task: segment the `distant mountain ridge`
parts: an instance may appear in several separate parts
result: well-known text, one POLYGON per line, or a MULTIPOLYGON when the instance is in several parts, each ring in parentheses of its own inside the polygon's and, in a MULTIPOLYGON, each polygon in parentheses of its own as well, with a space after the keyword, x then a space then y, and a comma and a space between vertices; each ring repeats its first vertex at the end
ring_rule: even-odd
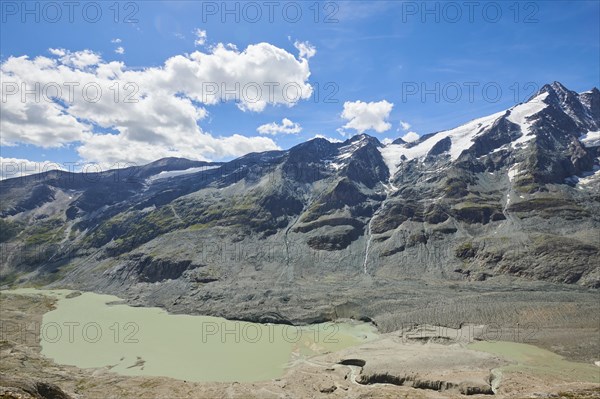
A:
MULTIPOLYGON (((284 151, 256 152, 222 164, 172 158, 125 170, 105 172, 97 176, 55 171, 0 182, 2 262, 0 285, 45 284, 114 293, 140 303, 160 305, 176 311, 198 311, 243 318, 255 318, 258 307, 278 309, 294 320, 331 319, 325 286, 343 287, 345 282, 408 280, 502 284, 505 278, 600 288, 600 271, 597 264, 600 247, 600 92, 597 88, 578 94, 556 82, 542 87, 532 98, 507 110, 407 143, 399 139, 387 145, 364 133, 337 144, 319 137, 284 151), (316 302, 316 306, 304 306, 299 290, 316 302)), ((336 294, 340 302, 350 301, 355 294, 351 287, 336 294)), ((379 314, 372 304, 370 310, 360 314, 379 314)), ((394 293, 392 282, 385 292, 394 293)))

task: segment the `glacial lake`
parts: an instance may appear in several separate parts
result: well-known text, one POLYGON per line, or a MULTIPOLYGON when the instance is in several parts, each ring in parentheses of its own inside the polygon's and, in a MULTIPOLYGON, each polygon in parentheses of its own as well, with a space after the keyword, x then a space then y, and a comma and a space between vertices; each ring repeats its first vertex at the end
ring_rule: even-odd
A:
POLYGON ((3 292, 26 295, 49 295, 57 298, 56 309, 44 314, 40 334, 42 354, 60 364, 76 366, 82 368, 107 368, 119 374, 135 376, 165 376, 187 381, 242 382, 262 381, 280 377, 288 366, 317 354, 332 352, 373 340, 377 337, 376 329, 367 323, 324 323, 301 327, 232 321, 217 317, 170 314, 159 308, 132 307, 124 304, 109 304, 122 300, 115 296, 85 292, 78 296, 67 298, 74 291, 60 290, 17 289, 3 292))
POLYGON ((499 368, 499 371, 506 372, 523 372, 540 375, 553 376, 566 381, 583 381, 595 383, 600 383, 600 371, 596 365, 569 361, 559 355, 545 349, 523 343, 496 341, 479 341, 468 345, 468 348, 489 353, 500 356, 510 361, 511 364, 499 368))

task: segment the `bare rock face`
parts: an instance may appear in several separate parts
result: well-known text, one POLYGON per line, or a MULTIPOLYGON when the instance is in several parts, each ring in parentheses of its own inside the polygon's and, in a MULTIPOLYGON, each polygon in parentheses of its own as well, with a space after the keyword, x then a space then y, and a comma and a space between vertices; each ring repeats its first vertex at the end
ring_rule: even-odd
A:
POLYGON ((319 389, 320 392, 323 393, 327 394, 332 393, 337 389, 337 386, 333 385, 329 385, 325 386, 321 386, 319 389))
POLYGON ((177 312, 213 314, 259 321, 265 312, 277 312, 292 323, 336 318, 336 307, 350 301, 360 302, 360 317, 374 318, 400 311, 412 301, 424 302, 414 295, 460 297, 450 286, 461 282, 476 292, 512 290, 515 286, 580 290, 600 288, 600 273, 596 265, 600 247, 600 140, 595 138, 600 128, 600 90, 576 93, 555 82, 542 88, 530 101, 450 130, 427 135, 412 144, 398 140, 386 145, 363 133, 338 144, 317 138, 284 151, 253 153, 226 163, 210 163, 168 158, 143 166, 92 174, 82 174, 54 171, 0 182, 0 240, 2 259, 0 286, 17 286, 25 282, 118 294, 137 304, 158 305, 177 312))
POLYGON ((451 390, 457 391, 464 395, 493 395, 494 393, 491 386, 475 382, 474 383, 462 382, 458 384, 451 382, 437 379, 433 380, 427 379, 423 379, 418 376, 412 375, 394 375, 387 373, 379 374, 362 375, 358 381, 361 384, 367 385, 378 384, 388 384, 411 387, 417 389, 421 389, 432 390, 441 392, 451 390))
POLYGON ((489 354, 469 350, 455 343, 443 341, 444 336, 434 337, 428 340, 408 339, 390 334, 384 338, 363 345, 359 348, 351 348, 329 356, 333 358, 342 358, 336 364, 353 368, 352 375, 356 377, 356 382, 362 385, 388 384, 412 388, 421 390, 456 393, 464 395, 493 395, 493 381, 495 377, 489 371, 502 365, 504 361, 489 354))
POLYGON ((0 398, 13 399, 72 399, 72 397, 67 394, 55 384, 39 381, 21 378, 10 377, 0 373, 0 398))

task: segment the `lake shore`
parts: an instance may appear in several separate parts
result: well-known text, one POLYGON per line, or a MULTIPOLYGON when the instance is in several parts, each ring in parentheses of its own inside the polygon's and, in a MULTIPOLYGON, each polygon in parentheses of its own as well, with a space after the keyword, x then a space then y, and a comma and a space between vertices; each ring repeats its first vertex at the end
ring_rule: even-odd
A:
MULTIPOLYGON (((449 342, 439 330, 423 327, 416 337, 415 331, 383 334, 377 339, 361 345, 308 358, 298 357, 280 378, 257 382, 198 383, 162 377, 124 376, 105 368, 82 368, 60 365, 42 355, 38 329, 45 313, 55 308, 57 300, 50 297, 33 297, 2 292, 0 296, 2 312, 0 316, 3 326, 15 323, 29 327, 25 330, 4 330, 0 346, 2 357, 1 368, 0 396, 15 398, 20 396, 8 396, 7 392, 16 392, 34 381, 55 384, 71 398, 154 398, 263 397, 374 397, 446 398, 463 397, 461 389, 484 387, 488 378, 497 378, 489 371, 511 365, 512 360, 495 354, 467 349, 465 343, 449 342)), ((578 381, 569 376, 563 379, 560 375, 539 373, 522 366, 519 370, 507 370, 502 372, 495 397, 516 398, 532 397, 535 393, 552 394, 571 392, 571 397, 598 397, 600 393, 600 382, 578 381)), ((445 335, 456 334, 456 330, 446 330, 445 335)), ((575 329, 570 339, 578 335, 575 329)))

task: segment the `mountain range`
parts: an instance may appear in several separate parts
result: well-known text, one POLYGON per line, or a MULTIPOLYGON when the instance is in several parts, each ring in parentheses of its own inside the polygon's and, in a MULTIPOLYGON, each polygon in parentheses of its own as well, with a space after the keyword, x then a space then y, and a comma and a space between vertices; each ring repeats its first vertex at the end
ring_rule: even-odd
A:
POLYGON ((441 306, 464 297, 472 301, 485 293, 536 292, 518 301, 542 300, 546 291, 567 292, 600 288, 600 91, 596 88, 579 94, 556 82, 544 86, 525 103, 449 130, 428 134, 411 143, 398 139, 387 145, 364 133, 337 144, 319 137, 286 150, 249 154, 228 162, 203 162, 169 157, 146 165, 95 173, 73 173, 57 170, 0 181, 0 216, 2 259, 0 286, 32 285, 71 288, 116 294, 133 304, 162 306, 173 312, 212 314, 241 319, 297 323, 351 316, 381 322, 422 300, 441 306))

